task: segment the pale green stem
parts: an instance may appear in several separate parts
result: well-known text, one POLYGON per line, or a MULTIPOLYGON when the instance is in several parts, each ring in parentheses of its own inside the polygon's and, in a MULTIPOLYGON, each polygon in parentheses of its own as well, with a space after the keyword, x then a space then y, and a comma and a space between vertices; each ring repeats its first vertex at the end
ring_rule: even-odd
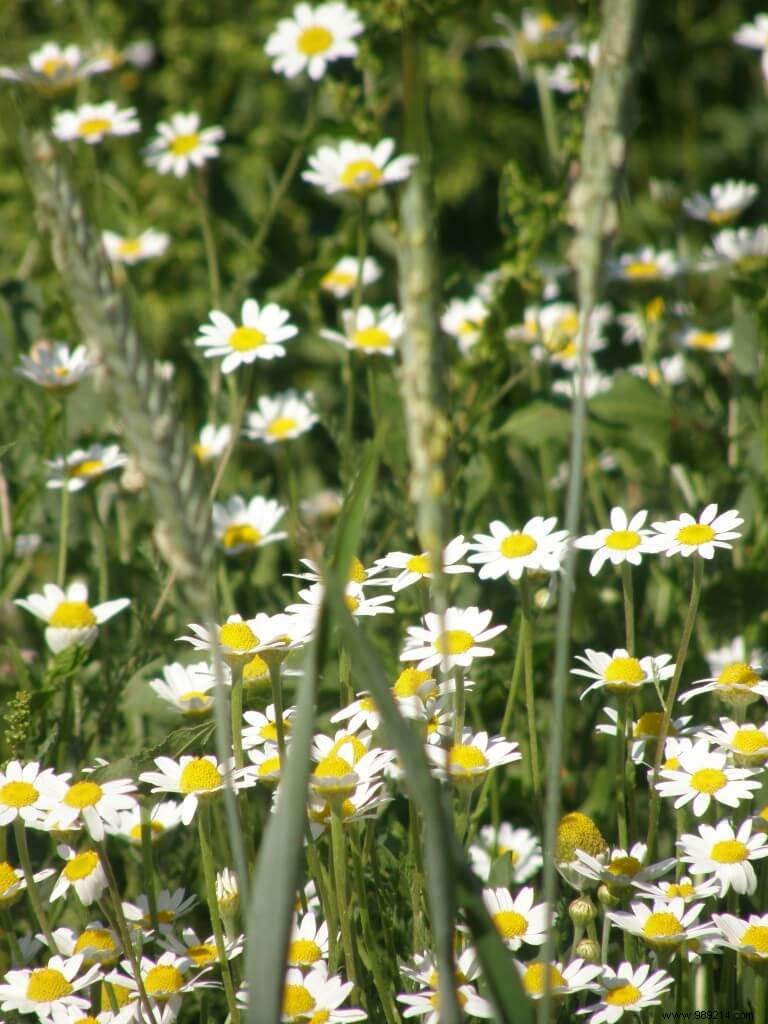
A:
POLYGON ((58 549, 57 576, 57 583, 59 587, 63 587, 66 576, 69 517, 69 509, 70 497, 66 479, 61 489, 60 515, 58 549))
POLYGON ((318 854, 315 842, 308 824, 305 833, 306 840, 305 851, 310 875, 314 878, 317 894, 320 900, 322 912, 328 926, 329 946, 329 959, 332 963, 336 963, 336 949, 338 937, 338 912, 332 887, 327 884, 327 878, 318 854))
POLYGON ((212 925, 228 1010, 232 1024, 239 1024, 239 1016, 229 964, 227 957, 223 931, 216 895, 215 872, 210 836, 211 819, 210 808, 201 800, 198 807, 198 832, 207 902, 212 925))
POLYGON ((156 880, 153 863, 151 819, 149 807, 142 801, 140 805, 141 821, 141 850, 144 887, 147 894, 149 912, 151 924, 155 935, 159 935, 160 931, 157 907, 156 886, 156 880))
POLYGON ((534 76, 544 130, 547 151, 551 167, 556 174, 559 169, 561 160, 557 114, 552 94, 547 79, 548 67, 540 62, 535 65, 534 76))
POLYGON ((646 843, 647 845, 646 862, 653 862, 658 824, 659 798, 657 787, 658 777, 677 693, 695 622, 700 597, 703 574, 703 560, 699 555, 693 554, 693 574, 690 598, 682 635, 676 658, 675 671, 667 694, 662 721, 660 728, 650 787, 649 810, 649 823, 646 843))
POLYGON ((634 657, 635 643, 635 617, 633 581, 630 563, 625 561, 621 565, 621 577, 622 581, 625 623, 625 641, 627 651, 630 657, 634 657))
POLYGON ((753 972, 754 978, 754 996, 753 1000, 754 1014, 754 1020, 759 1021, 767 1020, 766 1015, 767 1010, 766 1003, 766 978, 762 966, 753 972))
POLYGON ((19 946, 15 931, 13 920, 9 911, 7 909, 0 911, 0 921, 2 921, 9 948, 11 966, 20 967, 24 964, 24 959, 19 946))
POLYGON ((618 701, 618 716, 616 728, 617 744, 616 785, 617 817, 619 844, 622 849, 628 850, 627 805, 626 779, 627 741, 627 718, 629 711, 629 697, 621 695, 618 701))
POLYGON ((194 199, 197 206, 206 259, 211 300, 214 309, 221 309, 221 290, 218 258, 208 205, 208 198, 203 175, 204 171, 201 171, 193 191, 194 199))
POLYGON ((606 965, 608 958, 608 954, 610 942, 611 922, 604 914, 603 920, 601 942, 601 963, 606 965))
POLYGON ((243 662, 239 659, 231 664, 231 676, 232 680, 230 696, 230 707, 232 740, 235 770, 244 767, 244 759, 242 737, 243 713, 243 662))
POLYGON ((282 770, 285 751, 285 740, 283 716, 281 665, 279 658, 272 654, 268 654, 266 659, 268 664, 272 696, 275 713, 275 726, 282 770))
POLYGON ((456 668, 454 671, 454 744, 459 746, 462 737, 466 707, 465 700, 464 675, 462 669, 456 668))
POLYGON ((226 556, 219 561, 217 569, 217 574, 221 607, 226 616, 233 614, 236 610, 232 591, 227 570, 226 556))
POLYGON ((522 637, 526 704, 530 752, 530 766, 532 787, 534 798, 538 801, 541 795, 541 779, 540 775, 533 672, 533 636, 532 605, 530 587, 527 571, 524 571, 521 579, 522 637))
POLYGON ((49 922, 43 906, 35 880, 28 847, 24 821, 18 815, 14 820, 14 832, 19 856, 31 905, 47 943, 52 952, 56 951, 57 947, 53 938, 49 922))
POLYGON ((357 985, 353 938, 350 916, 350 908, 348 896, 346 854, 343 822, 338 808, 331 802, 331 836, 332 856, 335 888, 338 906, 347 979, 357 985))

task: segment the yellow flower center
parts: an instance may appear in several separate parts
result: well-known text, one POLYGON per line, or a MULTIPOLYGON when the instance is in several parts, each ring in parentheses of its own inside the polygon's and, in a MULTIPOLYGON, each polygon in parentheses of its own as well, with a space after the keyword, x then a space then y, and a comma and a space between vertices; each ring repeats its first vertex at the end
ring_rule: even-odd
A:
POLYGON ((641 542, 641 536, 636 531, 624 530, 618 530, 609 534, 605 541, 605 547, 616 550, 630 550, 638 546, 641 542))
POLYGON ((102 983, 101 991, 100 1006, 101 1010, 111 1010, 111 1002, 107 993, 110 989, 113 998, 119 1007, 124 1006, 128 1001, 132 990, 125 986, 113 984, 102 983))
POLYGON ((345 754, 351 752, 351 763, 354 765, 365 754, 367 749, 364 743, 354 735, 345 735, 335 741, 329 752, 329 756, 338 754, 339 750, 343 747, 345 748, 345 754))
POLYGON ((642 996, 642 991, 628 982, 624 981, 604 992, 603 997, 604 1003, 609 1006, 629 1006, 637 1002, 642 996))
POLYGON ((464 775, 472 775, 487 768, 488 764, 486 757, 476 746, 459 744, 451 747, 448 757, 449 766, 453 774, 464 775))
POLYGON ((247 523, 245 524, 237 524, 231 525, 225 529, 221 539, 222 546, 228 549, 234 548, 240 546, 256 546, 262 540, 262 535, 259 530, 247 523))
POLYGON ((71 985, 60 971, 49 968, 40 968, 32 971, 27 984, 26 999, 30 1001, 43 1003, 54 1002, 72 993, 73 989, 71 985))
POLYGON ((141 250, 141 241, 137 238, 124 238, 119 241, 117 248, 118 255, 129 258, 139 255, 141 250))
POLYGON ((308 1020, 308 1024, 327 1024, 330 1018, 330 1010, 317 1010, 308 1020))
MULTIPOLYGON (((165 831, 165 826, 158 821, 153 820, 149 822, 150 836, 154 839, 165 831)), ((135 824, 130 830, 129 835, 131 839, 136 842, 140 842, 142 837, 141 824, 135 824)))
POLYGON ((659 274, 658 264, 654 261, 630 261, 624 268, 624 272, 627 277, 631 279, 655 279, 659 274))
POLYGON ((324 52, 330 47, 333 41, 333 34, 326 28, 319 25, 313 25, 302 30, 296 41, 296 46, 300 53, 308 57, 312 57, 324 52))
POLYGON ((568 985, 565 979, 559 970, 552 964, 545 965, 539 962, 532 962, 527 965, 521 980, 527 995, 535 996, 543 994, 546 973, 548 969, 550 990, 568 985))
POLYGON ((243 671, 244 682, 249 683, 261 679, 267 675, 269 671, 266 661, 258 655, 256 655, 245 664, 243 671))
POLYGON ((683 883, 666 883, 664 888, 666 893, 667 898, 672 899, 679 897, 686 899, 692 898, 695 894, 695 886, 688 881, 683 883))
POLYGON ((661 941, 680 936, 684 929, 679 919, 673 914, 666 912, 657 912, 650 914, 643 926, 643 934, 646 939, 651 940, 661 941))
POLYGON ((29 806, 35 803, 39 795, 38 791, 32 784, 22 781, 12 781, 4 784, 0 789, 0 804, 7 806, 19 808, 29 806))
POLYGON ((290 965, 309 965, 317 962, 322 956, 322 950, 316 942, 306 939, 297 939, 290 943, 287 956, 287 963, 290 965))
POLYGON ((313 1010, 316 1004, 312 996, 305 986, 288 984, 284 988, 283 993, 282 1014, 283 1018, 290 1018, 305 1014, 313 1010))
POLYGON ((364 583, 366 579, 366 574, 365 569, 362 563, 357 557, 353 557, 350 564, 347 576, 347 582, 352 582, 360 584, 364 583))
POLYGON ((381 328, 377 326, 372 326, 354 332, 351 339, 353 345, 364 350, 380 350, 389 347, 391 343, 390 336, 381 328))
POLYGON ((234 651, 239 652, 246 652, 251 648, 258 645, 259 641, 250 628, 245 622, 230 622, 219 626, 219 643, 234 651))
POLYGON ((745 931, 741 937, 740 941, 742 945, 751 947, 763 955, 768 955, 768 926, 750 925, 745 931))
POLYGON ((359 599, 351 595, 345 595, 343 600, 345 605, 347 609, 350 613, 354 613, 359 607, 360 603, 359 599))
POLYGON ((214 943, 204 943, 193 946, 187 947, 184 954, 189 958, 196 967, 201 967, 206 966, 217 961, 217 951, 214 943))
POLYGON ((382 171, 369 159, 353 160, 345 167, 340 176, 340 182, 345 188, 353 190, 365 190, 375 187, 382 177, 382 171))
POLYGON ((244 326, 238 326, 229 337, 227 343, 234 351, 248 351, 259 348, 266 342, 266 338, 265 334, 256 328, 244 326))
POLYGON ((93 806, 101 799, 103 792, 101 787, 97 784, 91 781, 80 781, 70 786, 66 794, 63 799, 63 803, 70 807, 80 809, 93 806))
POLYGON ((754 686, 759 680, 759 675, 748 665, 744 663, 731 663, 724 668, 717 677, 717 685, 724 686, 730 686, 734 685, 750 687, 754 686))
POLYGON ((524 936, 528 927, 528 923, 523 915, 511 910, 505 910, 493 914, 492 919, 495 926, 500 935, 505 939, 518 938, 524 936))
POLYGON ((468 336, 476 333, 482 329, 483 323, 482 321, 466 319, 459 323, 456 329, 457 333, 462 336, 468 336))
POLYGON ((644 682, 646 677, 638 659, 630 657, 612 658, 603 671, 603 679, 607 682, 612 682, 636 685, 644 682))
POLYGON ((727 776, 721 771, 717 769, 701 769, 691 775, 690 782, 691 787, 701 793, 710 794, 717 792, 727 784, 727 776))
POLYGON ((557 26, 557 22, 552 16, 543 12, 536 15, 536 24, 540 31, 544 33, 552 32, 557 26))
POLYGON ((326 273, 321 280, 321 286, 329 291, 335 288, 351 288, 355 282, 355 275, 339 271, 333 270, 326 273))
POLYGON ((447 630, 440 635, 434 640, 433 645, 437 652, 452 655, 457 655, 465 653, 472 647, 474 640, 471 633, 465 630, 447 630))
POLYGON ((199 136, 196 132, 187 134, 180 134, 174 137, 168 146, 169 152, 176 156, 185 156, 199 146, 199 136))
POLYGON ((298 428, 298 421, 291 417, 279 417, 267 425, 266 430, 266 435, 279 439, 285 438, 298 428))
POLYGON ((695 331, 689 335, 687 340, 689 347, 707 350, 713 348, 716 344, 718 339, 716 333, 704 331, 695 331))
POLYGON ((709 223, 718 226, 728 223, 736 217, 738 211, 730 210, 721 210, 713 209, 707 212, 706 218, 709 223))
POLYGON ((418 692, 420 688, 430 677, 430 673, 426 671, 413 668, 407 668, 401 672, 396 680, 392 689, 395 697, 400 698, 405 698, 415 696, 418 692))
POLYGON ((514 532, 506 537, 501 541, 499 550, 504 558, 515 558, 524 557, 530 554, 537 549, 537 543, 534 538, 526 534, 518 532, 514 532))
POLYGON ((73 882, 82 880, 90 876, 96 869, 99 864, 99 859, 98 854, 94 851, 85 851, 77 854, 67 862, 62 872, 64 876, 68 881, 73 882))
POLYGON ((735 732, 731 740, 731 745, 734 751, 746 754, 753 754, 764 751, 768 745, 768 735, 761 730, 753 729, 740 729, 735 732))
POLYGON ((346 759, 342 758, 335 754, 331 754, 320 761, 317 765, 313 774, 317 777, 323 777, 340 778, 350 774, 353 770, 352 766, 346 759))
POLYGON ((431 565, 428 555, 424 554, 421 554, 410 557, 406 564, 405 568, 409 571, 421 575, 428 575, 431 571, 431 565))
POLYGON ((593 821, 587 816, 580 812, 570 812, 562 817, 557 829, 556 844, 556 858, 559 863, 573 861, 577 848, 593 856, 597 856, 606 852, 607 845, 601 833, 593 821))
POLYGON ((186 793, 215 790, 221 786, 222 780, 218 768, 210 761, 204 758, 195 758, 183 768, 180 776, 179 785, 181 792, 186 793))
POLYGON ((145 989, 148 995, 156 999, 164 999, 169 998, 180 990, 184 983, 183 976, 177 967, 170 965, 156 965, 149 970, 143 979, 145 989))
POLYGON ((280 760, 278 755, 265 759, 258 767, 258 772, 259 776, 264 777, 279 773, 280 767, 280 760))
POLYGON ((640 870, 642 866, 639 860, 631 856, 616 857, 608 864, 606 870, 611 874, 615 876, 625 876, 634 877, 640 870))
POLYGON ((93 118, 82 120, 78 126, 78 134, 84 137, 89 137, 93 135, 102 134, 108 131, 111 127, 112 123, 109 119, 103 118, 93 118))
POLYGON ((104 464, 102 460, 94 459, 90 459, 74 463, 67 468, 67 473, 69 477, 88 477, 99 474, 104 471, 104 464))
MULTIPOLYGON (((96 928, 87 928, 79 935, 75 943, 74 950, 75 954, 83 952, 106 954, 113 954, 117 955, 118 951, 114 940, 109 930, 96 928)), ((105 959, 104 955, 98 959, 105 959)))
POLYGON ((710 858, 719 863, 729 864, 742 862, 748 858, 748 847, 743 843, 735 839, 733 840, 726 840, 715 843, 710 850, 710 858))
POLYGON ((184 714, 197 714, 205 712, 209 710, 212 704, 212 700, 211 696, 200 691, 191 690, 186 692, 179 696, 178 701, 180 705, 188 705, 183 708, 184 714))
POLYGON ((711 541, 715 538, 716 534, 712 527, 706 524, 693 524, 681 528, 677 531, 676 538, 681 544, 695 546, 701 545, 711 541))
POLYGON ((648 323, 654 323, 660 321, 665 309, 665 303, 662 297, 657 296, 649 301, 645 307, 645 317, 648 323))
POLYGON ((679 759, 676 757, 670 757, 663 762, 662 767, 665 770, 678 770, 680 765, 679 764, 679 759))
POLYGON ((5 861, 0 861, 0 899, 10 889, 19 883, 19 879, 11 865, 5 861))
MULTIPOLYGON (((640 717, 635 724, 633 730, 633 735, 637 738, 650 736, 653 737, 658 736, 663 718, 663 713, 659 712, 645 712, 640 717)), ((672 734, 672 728, 669 733, 672 734)))
POLYGON ((52 613, 48 621, 48 625, 55 628, 72 629, 85 629, 96 625, 97 621, 93 612, 86 602, 76 601, 64 601, 59 603, 52 613))
POLYGON ((40 73, 47 77, 54 77, 59 71, 67 66, 66 61, 59 58, 49 58, 41 64, 39 69, 40 73))

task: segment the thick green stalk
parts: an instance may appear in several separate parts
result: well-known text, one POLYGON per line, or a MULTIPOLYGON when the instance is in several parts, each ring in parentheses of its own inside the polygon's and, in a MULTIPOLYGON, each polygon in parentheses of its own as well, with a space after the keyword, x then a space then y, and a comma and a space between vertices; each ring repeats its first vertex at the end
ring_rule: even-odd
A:
POLYGON ((239 1013, 236 1003, 229 962, 227 958, 223 929, 216 896, 215 880, 216 876, 210 837, 211 823, 210 808, 204 801, 200 801, 197 812, 198 822, 198 834, 206 895, 222 977, 229 1014, 232 1024, 239 1024, 239 1013))
POLYGON ((35 880, 28 847, 24 821, 18 815, 14 820, 14 832, 19 856, 26 883, 27 890, 32 908, 49 947, 54 953, 57 949, 35 880))

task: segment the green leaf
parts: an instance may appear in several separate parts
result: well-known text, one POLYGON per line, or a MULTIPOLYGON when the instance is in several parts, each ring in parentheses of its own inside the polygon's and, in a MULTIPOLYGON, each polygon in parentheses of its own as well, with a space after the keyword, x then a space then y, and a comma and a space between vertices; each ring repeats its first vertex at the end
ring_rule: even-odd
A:
POLYGON ((670 403, 655 389, 644 381, 621 371, 616 377, 613 387, 607 392, 592 399, 589 404, 589 417, 632 433, 623 440, 646 448, 667 448, 671 426, 672 409, 670 403))
POLYGON ((545 442, 557 442, 566 443, 570 437, 571 425, 571 416, 570 412, 548 401, 536 400, 513 413, 496 432, 496 436, 508 436, 530 447, 536 447, 545 442))

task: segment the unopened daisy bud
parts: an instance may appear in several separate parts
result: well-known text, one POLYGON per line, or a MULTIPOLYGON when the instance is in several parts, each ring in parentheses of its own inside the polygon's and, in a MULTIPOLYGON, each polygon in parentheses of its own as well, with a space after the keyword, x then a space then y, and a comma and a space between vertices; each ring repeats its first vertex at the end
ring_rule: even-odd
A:
POLYGON ((237 877, 230 869, 226 868, 217 873, 215 886, 217 903, 221 915, 231 915, 236 913, 239 908, 240 898, 237 877))
POLYGON ((600 963, 601 956, 601 952, 599 943, 591 939, 585 938, 580 941, 577 946, 575 952, 576 957, 583 959, 586 963, 600 963))
POLYGON ((597 897, 601 904, 606 908, 613 909, 622 905, 622 899, 616 895, 614 891, 607 885, 603 884, 598 887, 597 893, 597 897))
POLYGON ((585 895, 581 895, 571 902, 568 910, 569 916, 574 925, 583 928, 596 919, 597 915, 597 909, 591 899, 585 895))

